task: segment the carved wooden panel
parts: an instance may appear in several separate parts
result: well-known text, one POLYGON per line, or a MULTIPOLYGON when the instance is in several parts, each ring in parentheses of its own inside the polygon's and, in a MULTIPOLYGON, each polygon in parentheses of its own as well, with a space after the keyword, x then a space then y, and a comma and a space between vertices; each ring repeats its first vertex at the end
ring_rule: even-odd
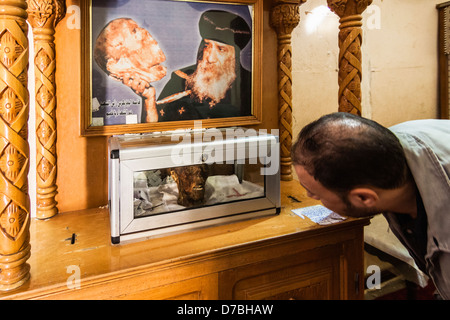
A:
POLYGON ((327 0, 329 8, 340 17, 339 36, 339 69, 338 78, 339 90, 338 94, 339 108, 338 110, 342 112, 349 112, 354 114, 361 115, 361 90, 362 68, 362 56, 361 52, 362 36, 362 18, 361 14, 373 0, 327 0))
POLYGON ((218 298, 217 273, 204 276, 169 284, 164 286, 153 288, 138 292, 131 292, 128 294, 123 296, 119 296, 118 299, 124 299, 131 300, 129 299, 152 300, 214 300, 218 298))
POLYGON ((277 270, 268 274, 261 275, 243 280, 238 283, 234 290, 234 299, 255 300, 319 300, 331 299, 332 277, 332 268, 326 268, 307 273, 300 273, 296 274, 296 269, 291 267, 283 270, 277 270), (274 278, 282 276, 286 272, 292 273, 292 276, 284 277, 277 281, 264 282, 262 279, 266 277, 274 278))
POLYGON ((283 259, 270 260, 260 263, 250 265, 226 271, 220 274, 219 280, 221 299, 235 299, 250 300, 273 299, 296 300, 327 299, 339 299, 340 276, 339 253, 340 251, 338 247, 330 246, 330 247, 295 255, 283 257, 283 259))
POLYGON ((57 167, 56 142, 56 96, 55 71, 56 67, 54 38, 55 28, 58 22, 64 17, 65 11, 65 0, 27 0, 28 4, 28 20, 33 29, 33 34, 35 55, 34 59, 35 75, 36 127, 36 161, 37 165, 36 169, 37 191, 36 217, 42 219, 50 218, 58 212, 55 197, 57 193, 56 179, 57 167))
POLYGON ((29 266, 26 262, 30 255, 29 232, 30 216, 29 211, 30 205, 28 193, 29 146, 27 141, 28 133, 27 126, 29 106, 27 83, 28 59, 28 48, 26 16, 26 2, 18 0, 12 1, 0 1, 0 126, 0 291, 6 291, 16 289, 29 279, 29 266))
POLYGON ((275 0, 271 12, 271 26, 277 31, 278 47, 278 113, 280 136, 280 174, 281 180, 287 181, 292 180, 291 160, 291 156, 290 152, 292 144, 292 59, 291 33, 298 24, 300 20, 299 5, 307 1, 305 0, 275 0))

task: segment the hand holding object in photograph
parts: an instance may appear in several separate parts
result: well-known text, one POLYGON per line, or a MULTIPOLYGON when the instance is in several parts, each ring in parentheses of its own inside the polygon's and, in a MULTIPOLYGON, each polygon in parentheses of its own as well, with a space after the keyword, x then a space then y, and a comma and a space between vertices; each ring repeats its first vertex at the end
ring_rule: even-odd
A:
POLYGON ((156 41, 147 30, 140 28, 136 22, 128 18, 119 18, 108 23, 95 41, 94 58, 100 68, 111 77, 122 82, 143 98, 146 112, 146 122, 158 122, 158 117, 156 109, 155 89, 151 86, 151 82, 161 80, 166 74, 166 68, 160 64, 165 61, 166 57, 156 41))

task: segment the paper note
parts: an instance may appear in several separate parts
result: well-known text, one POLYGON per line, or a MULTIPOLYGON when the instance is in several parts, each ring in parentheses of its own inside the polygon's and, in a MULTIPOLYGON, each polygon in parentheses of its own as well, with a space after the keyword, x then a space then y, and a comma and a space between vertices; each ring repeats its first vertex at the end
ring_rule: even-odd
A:
POLYGON ((97 98, 95 96, 92 100, 92 112, 100 111, 99 110, 100 108, 100 104, 97 98))
POLYGON ((93 117, 92 120, 92 126, 102 126, 104 125, 104 121, 103 117, 93 117))
POLYGON ((338 214, 328 209, 321 205, 317 205, 315 206, 305 207, 303 208, 293 209, 292 212, 304 219, 305 216, 314 222, 322 225, 326 225, 339 222, 345 220, 346 218, 341 216, 338 214))
POLYGON ((126 124, 136 124, 138 123, 137 118, 137 114, 132 114, 130 115, 126 115, 126 124))

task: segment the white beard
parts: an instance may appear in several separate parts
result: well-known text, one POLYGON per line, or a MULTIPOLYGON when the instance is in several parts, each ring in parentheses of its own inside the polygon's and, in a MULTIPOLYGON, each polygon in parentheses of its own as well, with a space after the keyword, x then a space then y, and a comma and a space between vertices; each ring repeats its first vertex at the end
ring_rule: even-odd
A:
POLYGON ((210 65, 207 61, 202 60, 198 63, 196 71, 186 80, 186 89, 192 91, 192 97, 200 102, 210 98, 210 107, 212 107, 222 100, 225 97, 226 93, 236 78, 235 65, 235 61, 234 57, 226 60, 224 65, 219 66, 215 65, 210 65))

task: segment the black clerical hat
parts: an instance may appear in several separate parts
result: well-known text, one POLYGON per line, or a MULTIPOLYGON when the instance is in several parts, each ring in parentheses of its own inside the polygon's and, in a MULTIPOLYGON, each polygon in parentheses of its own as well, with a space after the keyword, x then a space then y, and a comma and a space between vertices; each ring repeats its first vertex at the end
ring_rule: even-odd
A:
POLYGON ((251 38, 251 30, 247 23, 242 17, 230 12, 217 10, 205 11, 200 17, 199 26, 200 33, 203 39, 208 39, 239 47, 239 49, 243 49, 247 44, 251 38))

